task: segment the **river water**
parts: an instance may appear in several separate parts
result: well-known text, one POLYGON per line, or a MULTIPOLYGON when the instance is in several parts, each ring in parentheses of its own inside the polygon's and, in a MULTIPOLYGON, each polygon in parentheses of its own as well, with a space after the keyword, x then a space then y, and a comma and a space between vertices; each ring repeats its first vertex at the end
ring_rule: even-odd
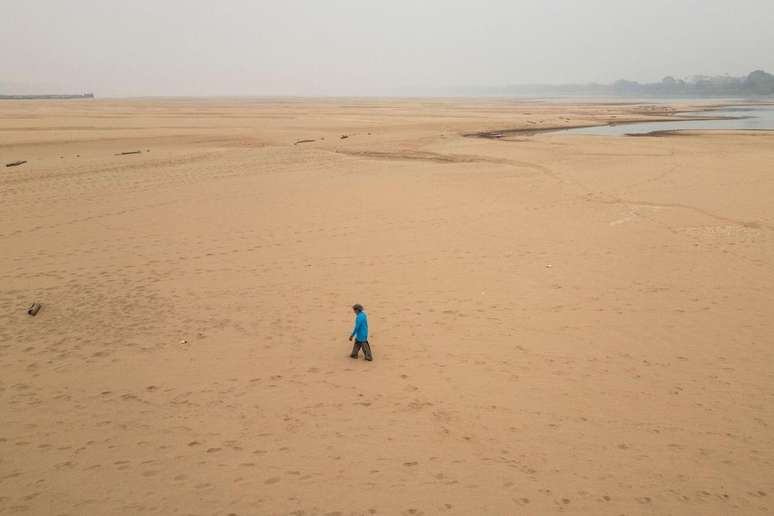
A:
POLYGON ((570 134, 602 135, 611 136, 641 135, 659 131, 692 130, 774 130, 774 106, 769 105, 765 106, 735 106, 709 111, 681 113, 675 116, 675 120, 660 122, 642 122, 569 129, 561 131, 570 134), (695 116, 728 117, 718 120, 679 120, 679 117, 693 117, 695 116))

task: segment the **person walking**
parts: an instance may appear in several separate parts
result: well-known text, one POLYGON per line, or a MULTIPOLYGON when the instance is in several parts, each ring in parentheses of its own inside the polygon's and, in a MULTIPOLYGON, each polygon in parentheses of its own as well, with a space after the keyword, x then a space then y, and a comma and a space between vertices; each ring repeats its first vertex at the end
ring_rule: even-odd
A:
POLYGON ((365 360, 369 361, 373 361, 370 345, 368 341, 368 326, 367 317, 362 305, 356 304, 352 306, 353 311, 356 315, 354 328, 349 338, 351 342, 354 338, 354 343, 350 358, 357 359, 361 348, 362 348, 365 356, 365 360))

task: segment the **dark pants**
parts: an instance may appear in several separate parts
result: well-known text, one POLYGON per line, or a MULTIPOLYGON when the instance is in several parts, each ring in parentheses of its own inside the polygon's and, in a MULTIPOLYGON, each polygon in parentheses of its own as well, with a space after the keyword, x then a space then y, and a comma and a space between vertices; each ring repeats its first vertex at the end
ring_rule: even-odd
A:
POLYGON ((351 358, 358 358, 359 352, 362 346, 366 361, 372 361, 373 359, 369 342, 365 341, 361 342, 362 341, 355 340, 351 355, 350 354, 351 358))

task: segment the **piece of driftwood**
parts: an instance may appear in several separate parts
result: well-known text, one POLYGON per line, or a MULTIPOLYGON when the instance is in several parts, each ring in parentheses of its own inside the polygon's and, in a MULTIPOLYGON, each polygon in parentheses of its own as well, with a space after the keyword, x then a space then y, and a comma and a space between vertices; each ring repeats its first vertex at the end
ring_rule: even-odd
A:
POLYGON ((143 152, 139 150, 135 151, 131 151, 123 152, 116 154, 118 156, 125 155, 140 154, 143 152))
POLYGON ((341 134, 340 139, 346 139, 350 136, 346 135, 342 135, 341 134))
POLYGON ((30 307, 27 312, 29 315, 34 316, 39 312, 42 306, 41 304, 37 303, 33 303, 30 307))
POLYGON ((317 141, 313 139, 303 139, 295 142, 294 145, 296 145, 306 143, 311 143, 317 141))
POLYGON ((6 167, 13 167, 21 165, 27 163, 27 161, 23 160, 19 161, 18 161, 6 164, 6 167))

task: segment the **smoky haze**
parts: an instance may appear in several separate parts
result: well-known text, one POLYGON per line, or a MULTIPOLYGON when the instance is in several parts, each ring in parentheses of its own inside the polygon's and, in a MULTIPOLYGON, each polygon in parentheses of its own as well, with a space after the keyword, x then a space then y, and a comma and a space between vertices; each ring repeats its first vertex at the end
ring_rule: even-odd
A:
POLYGON ((99 96, 200 95, 355 95, 440 94, 454 87, 529 83, 610 82, 620 78, 654 82, 667 75, 719 74, 744 75, 757 68, 774 71, 774 5, 771 0, 588 0, 516 1, 398 0, 280 1, 214 0, 122 0, 2 0, 3 29, 0 33, 0 89, 26 93, 94 91, 99 96))

